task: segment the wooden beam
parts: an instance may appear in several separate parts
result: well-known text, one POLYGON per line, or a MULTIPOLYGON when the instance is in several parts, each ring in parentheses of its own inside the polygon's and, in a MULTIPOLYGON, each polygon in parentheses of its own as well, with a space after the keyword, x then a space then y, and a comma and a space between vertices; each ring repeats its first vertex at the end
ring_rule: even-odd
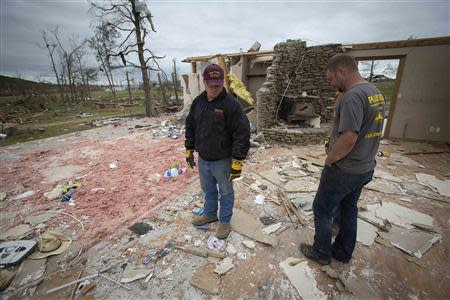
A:
POLYGON ((255 57, 262 56, 269 56, 274 54, 274 50, 270 50, 266 51, 247 52, 243 52, 231 53, 212 55, 197 56, 185 58, 182 62, 203 61, 208 61, 208 60, 217 56, 223 56, 228 58, 232 57, 247 56, 257 56, 255 57))
POLYGON ((218 59, 219 65, 224 71, 224 85, 228 93, 231 93, 230 88, 230 83, 228 77, 228 70, 226 65, 224 56, 218 56, 218 59))
POLYGON ((197 73, 197 65, 195 61, 192 61, 191 64, 191 69, 193 74, 197 73))
POLYGON ((399 65, 396 76, 394 90, 389 109, 389 113, 387 122, 386 127, 384 133, 384 137, 390 138, 390 134, 391 126, 396 107, 396 103, 398 98, 399 91, 402 79, 404 69, 406 60, 406 56, 405 56, 400 59, 399 65))
POLYGON ((365 43, 344 45, 345 48, 349 48, 352 50, 360 50, 383 49, 395 48, 414 47, 422 46, 445 45, 450 45, 450 36, 445 36, 443 37, 439 37, 419 39, 406 40, 388 41, 381 42, 365 43))

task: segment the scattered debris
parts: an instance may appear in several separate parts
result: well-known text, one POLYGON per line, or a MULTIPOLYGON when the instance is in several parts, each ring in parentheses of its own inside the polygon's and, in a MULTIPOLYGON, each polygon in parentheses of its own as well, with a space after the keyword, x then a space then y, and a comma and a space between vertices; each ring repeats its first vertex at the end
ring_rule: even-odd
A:
POLYGON ((334 279, 338 279, 339 277, 339 275, 337 271, 332 268, 328 265, 323 265, 320 267, 321 271, 325 272, 328 276, 334 279))
POLYGON ((49 200, 53 200, 57 199, 62 196, 63 190, 62 185, 57 185, 55 188, 48 192, 44 193, 44 196, 49 200))
POLYGON ((217 273, 218 275, 222 275, 226 273, 235 267, 231 258, 229 257, 225 257, 214 270, 214 273, 217 273))
POLYGON ((393 226, 392 230, 388 233, 382 233, 381 236, 384 239, 389 240, 392 245, 404 251, 412 256, 416 256, 417 258, 421 258, 431 247, 434 243, 438 242, 441 238, 440 234, 433 233, 416 230, 410 230, 395 226, 393 226))
POLYGON ((214 273, 212 265, 207 264, 202 266, 195 272, 190 281, 190 284, 203 292, 207 294, 214 295, 218 295, 220 287, 220 280, 218 276, 214 273))
POLYGON ((67 250, 70 246, 73 240, 68 236, 60 232, 48 230, 40 236, 38 238, 38 249, 33 253, 30 256, 31 259, 41 259, 45 258, 49 256, 60 254, 67 250))
POLYGON ((202 207, 194 207, 192 210, 192 212, 196 215, 203 215, 204 211, 204 208, 202 207))
POLYGON ((273 224, 277 222, 277 220, 269 216, 263 216, 265 217, 260 217, 259 221, 260 220, 264 225, 269 225, 273 224))
POLYGON ((416 177, 420 184, 431 188, 436 191, 441 195, 448 197, 450 197, 450 180, 440 180, 435 177, 435 176, 427 174, 422 173, 418 173, 417 172, 416 177))
POLYGON ((377 236, 377 228, 371 224, 362 220, 358 217, 357 224, 357 241, 361 243, 366 246, 371 246, 375 240, 377 236))
POLYGON ((256 245, 253 241, 249 240, 246 240, 242 241, 242 244, 246 247, 250 249, 254 249, 256 246, 256 245))
POLYGON ((172 271, 171 267, 168 268, 160 273, 158 276, 158 278, 167 278, 171 275, 173 274, 173 269, 172 271))
POLYGON ((31 196, 35 194, 35 191, 31 190, 20 194, 16 196, 11 199, 13 201, 20 200, 31 196))
POLYGON ((414 228, 413 224, 421 224, 432 228, 434 222, 432 217, 430 216, 416 211, 399 205, 395 203, 384 201, 383 205, 377 204, 372 204, 367 206, 369 211, 375 212, 375 216, 381 220, 387 219, 390 223, 410 229, 414 228))
POLYGON ((114 161, 109 164, 110 169, 116 169, 118 166, 118 162, 116 161, 114 161))
POLYGON ((259 205, 263 205, 265 200, 265 196, 264 196, 260 194, 256 196, 255 195, 255 199, 254 202, 259 205))
POLYGON ((6 289, 9 286, 15 275, 15 272, 10 271, 5 269, 1 269, 0 272, 0 291, 2 291, 6 289))
POLYGON ((145 234, 149 231, 154 229, 153 228, 150 224, 143 222, 138 222, 127 228, 136 234, 140 236, 145 234))
POLYGON ((289 267, 290 266, 294 266, 306 260, 305 257, 301 257, 303 258, 294 258, 288 262, 289 267))
POLYGON ((290 257, 283 261, 279 264, 282 269, 292 284, 296 289, 300 295, 304 299, 322 299, 326 298, 326 294, 325 294, 317 288, 317 283, 314 278, 313 271, 308 267, 308 263, 306 260, 297 264, 293 266, 288 265, 290 264, 288 263, 297 259, 290 257))
POLYGON ((17 226, 6 231, 1 233, 0 236, 0 240, 13 239, 20 239, 26 236, 32 229, 28 224, 21 224, 17 226))
POLYGON ((228 242, 226 249, 225 249, 227 253, 231 256, 235 255, 237 252, 233 244, 229 243, 228 242))
POLYGON ((277 245, 277 239, 263 233, 262 230, 262 224, 255 219, 250 215, 241 209, 235 208, 233 211, 233 215, 231 221, 231 226, 233 230, 243 235, 253 239, 259 242, 273 246, 277 245))
POLYGON ((19 262, 28 254, 32 251, 37 242, 34 240, 18 240, 16 241, 8 241, 0 243, 0 265, 5 265, 14 264, 19 262))
POLYGON ((208 248, 213 251, 217 251, 220 252, 224 251, 225 247, 225 241, 217 238, 218 237, 212 236, 210 236, 210 237, 207 241, 208 248))
POLYGON ((52 211, 48 212, 45 212, 37 213, 30 215, 25 218, 25 222, 32 225, 33 226, 35 226, 41 223, 44 223, 58 215, 60 213, 57 211, 52 211))
POLYGON ((380 295, 378 295, 377 291, 365 280, 360 279, 356 277, 350 273, 346 275, 342 275, 344 274, 339 275, 339 279, 344 286, 346 290, 350 292, 355 299, 380 299, 380 295))
POLYGON ((277 231, 281 226, 281 222, 280 222, 273 224, 266 227, 261 230, 266 234, 270 234, 277 231))
POLYGON ((152 270, 147 268, 148 269, 142 269, 126 268, 123 273, 120 282, 123 283, 128 283, 146 277, 151 273, 152 273, 152 270))
POLYGON ((5 200, 7 196, 6 192, 0 192, 0 201, 1 201, 5 200))
POLYGON ((210 257, 223 258, 225 257, 225 253, 221 252, 217 252, 195 246, 175 246, 175 248, 183 251, 187 253, 190 253, 198 256, 205 257, 210 257))

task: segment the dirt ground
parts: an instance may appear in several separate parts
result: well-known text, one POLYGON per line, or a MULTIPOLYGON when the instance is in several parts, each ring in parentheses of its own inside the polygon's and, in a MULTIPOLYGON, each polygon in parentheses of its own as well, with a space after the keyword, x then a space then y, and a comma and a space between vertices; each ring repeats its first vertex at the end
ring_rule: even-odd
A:
MULTIPOLYGON (((27 216, 43 211, 60 209, 76 218, 61 213, 45 223, 46 228, 59 230, 74 239, 70 249, 46 260, 44 277, 20 282, 15 277, 9 289, 3 292, 2 297, 8 298, 61 299, 71 297, 73 286, 46 295, 47 290, 98 272, 115 281, 120 281, 128 270, 139 270, 147 274, 144 278, 120 285, 102 277, 90 279, 96 286, 88 295, 97 299, 207 299, 214 297, 221 299, 301 299, 300 295, 278 264, 289 257, 303 257, 298 248, 301 242, 312 242, 314 235, 313 219, 308 219, 306 227, 290 221, 283 206, 279 201, 279 186, 261 176, 264 172, 288 165, 295 161, 319 162, 325 160, 323 145, 307 146, 284 146, 276 145, 252 150, 244 166, 243 179, 235 182, 236 199, 235 207, 244 210, 257 220, 261 217, 271 216, 282 224, 282 229, 272 234, 279 242, 273 247, 256 242, 255 249, 246 248, 241 241, 252 239, 233 231, 225 242, 233 248, 225 251, 236 266, 222 276, 210 274, 218 280, 218 293, 213 297, 191 285, 191 281, 197 271, 214 268, 218 260, 197 256, 175 249, 154 263, 144 264, 144 258, 155 249, 161 249, 170 241, 183 245, 200 245, 205 247, 209 237, 214 235, 215 223, 207 230, 196 229, 190 224, 193 214, 194 203, 202 198, 197 171, 189 169, 174 179, 161 176, 174 162, 184 166, 184 142, 183 135, 175 139, 160 134, 162 118, 120 120, 104 127, 72 134, 0 148, 0 192, 6 192, 7 198, 1 202, 1 231, 23 224, 27 216), (71 206, 56 199, 48 200, 43 194, 70 181, 80 182, 71 206), (139 221, 149 223, 153 228, 147 233, 139 236, 127 228, 139 221), (255 204, 255 197, 262 193, 266 198, 263 205, 255 204), (256 180, 265 187, 260 189, 251 185, 247 179, 256 180), (34 191, 33 195, 20 199, 15 198, 26 191, 34 191), (112 162, 118 167, 110 168, 112 162)), ((332 260, 331 267, 342 275, 351 275, 363 281, 374 289, 380 299, 448 299, 450 295, 449 249, 450 231, 450 199, 418 183, 415 174, 426 173, 445 180, 448 175, 450 163, 447 148, 423 143, 386 141, 380 148, 384 151, 391 151, 392 157, 379 157, 377 169, 385 171, 400 179, 401 193, 389 193, 365 189, 361 195, 360 204, 374 204, 387 201, 427 214, 434 219, 433 230, 442 237, 419 259, 414 257, 391 245, 375 242, 369 246, 357 243, 352 261, 347 265, 332 260), (408 152, 433 152, 445 153, 408 155, 408 152), (407 197, 409 202, 399 199, 407 197)), ((317 287, 328 298, 340 298, 350 295, 340 290, 338 280, 329 277, 315 262, 307 262, 317 287)), ((318 171, 308 173, 308 181, 317 182, 320 177, 320 167, 318 171)), ((39 229, 35 227, 27 237, 34 238, 39 229)), ((11 266, 10 270, 19 271, 20 266, 11 266)), ((355 298, 365 298, 360 294, 353 294, 355 298)), ((77 293, 74 299, 83 299, 77 293)))

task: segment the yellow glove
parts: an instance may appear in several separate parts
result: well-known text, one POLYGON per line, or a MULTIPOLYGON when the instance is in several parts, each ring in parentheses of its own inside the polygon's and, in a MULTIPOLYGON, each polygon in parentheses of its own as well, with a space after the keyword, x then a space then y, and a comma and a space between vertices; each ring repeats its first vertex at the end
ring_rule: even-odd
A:
POLYGON ((244 162, 245 161, 241 160, 232 159, 232 163, 229 177, 230 181, 240 177, 241 176, 242 168, 244 162))
POLYGON ((188 149, 186 149, 186 161, 189 167, 192 168, 196 165, 194 157, 194 150, 188 149))

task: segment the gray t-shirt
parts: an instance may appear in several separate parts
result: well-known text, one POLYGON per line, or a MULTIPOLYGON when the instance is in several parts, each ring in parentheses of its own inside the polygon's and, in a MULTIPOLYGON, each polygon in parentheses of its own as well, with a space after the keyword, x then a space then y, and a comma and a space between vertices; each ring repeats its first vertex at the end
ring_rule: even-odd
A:
POLYGON ((330 137, 330 151, 343 131, 352 131, 358 133, 358 137, 353 149, 346 157, 336 162, 336 165, 345 172, 353 174, 361 174, 366 173, 374 169, 376 164, 375 157, 377 153, 382 134, 384 115, 384 106, 385 102, 384 97, 378 89, 373 84, 366 82, 353 85, 351 89, 336 99, 335 112, 335 116, 330 137))

